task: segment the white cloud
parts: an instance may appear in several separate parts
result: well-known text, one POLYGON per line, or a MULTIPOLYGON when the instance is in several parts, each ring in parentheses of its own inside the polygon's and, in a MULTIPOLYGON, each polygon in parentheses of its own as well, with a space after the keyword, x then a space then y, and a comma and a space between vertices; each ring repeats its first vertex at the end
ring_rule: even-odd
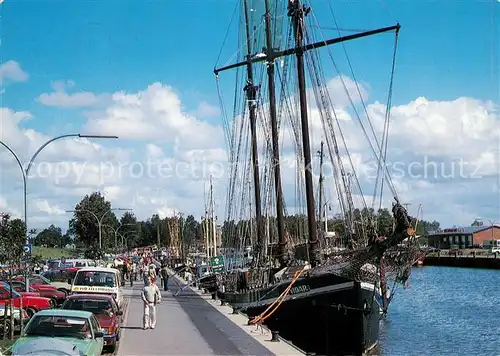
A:
POLYGON ((215 106, 208 103, 204 101, 202 101, 199 105, 197 109, 192 113, 193 116, 203 118, 207 118, 216 117, 220 115, 220 110, 218 106, 215 106))
POLYGON ((200 120, 184 112, 179 97, 171 87, 160 83, 154 83, 143 91, 131 94, 123 92, 118 92, 112 95, 112 103, 104 112, 93 113, 86 125, 86 131, 103 134, 116 135, 123 139, 138 140, 155 140, 169 142, 177 139, 181 142, 181 146, 192 149, 197 148, 214 148, 224 139, 221 128, 200 120))
POLYGON ((34 201, 35 205, 39 210, 41 212, 47 213, 49 215, 61 215, 65 214, 65 211, 61 209, 57 206, 56 205, 52 206, 51 206, 47 200, 43 199, 38 199, 34 201))
POLYGON ((16 61, 10 60, 0 64, 0 85, 7 81, 16 82, 25 82, 28 78, 28 73, 22 70, 21 66, 16 61))
POLYGON ((82 91, 73 93, 67 93, 66 90, 74 87, 75 83, 70 80, 66 81, 55 81, 51 85, 55 92, 50 93, 42 93, 37 99, 37 101, 44 105, 62 108, 92 107, 104 103, 109 97, 109 95, 103 94, 96 94, 89 92, 82 91))
MULTIPOLYGON (((106 141, 82 139, 65 139, 49 145, 37 159, 28 183, 30 223, 42 228, 51 223, 66 225, 70 216, 60 212, 72 208, 84 195, 96 190, 102 191, 115 207, 130 208, 142 219, 156 213, 168 216, 180 211, 200 218, 204 208, 204 192, 210 175, 214 176, 218 217, 224 216, 228 170, 223 128, 203 120, 184 107, 174 89, 161 83, 155 83, 136 93, 119 92, 112 94, 104 109, 89 113, 81 132, 117 135, 121 138, 110 147, 106 141)), ((498 141, 499 127, 498 106, 466 97, 443 103, 424 98, 418 98, 412 102, 394 107, 390 130, 388 158, 392 165, 389 169, 397 176, 393 179, 403 201, 412 203, 411 211, 415 213, 419 203, 423 203, 424 219, 436 219, 448 224, 468 224, 471 217, 478 216, 499 220, 500 214, 495 208, 498 189, 489 175, 498 173, 498 141), (479 178, 470 178, 470 167, 462 178, 456 171, 453 177, 446 177, 440 170, 448 170, 461 159, 480 165, 479 178), (423 168, 437 162, 438 174, 423 168)), ((373 193, 373 169, 373 160, 358 123, 347 110, 348 98, 340 94, 341 82, 338 77, 329 82, 329 89, 336 100, 343 130, 356 167, 364 170, 361 180, 369 204, 373 193)), ((29 127, 32 120, 42 120, 27 112, 16 112, 7 108, 0 108, 1 124, 0 139, 10 145, 25 163, 49 137, 29 127)), ((0 151, 1 172, 0 209, 18 214, 22 209, 22 190, 18 168, 7 153, 0 151)), ((292 136, 289 131, 289 124, 283 123, 282 177, 289 207, 296 205, 293 185, 297 182, 292 136)), ((312 150, 317 151, 324 134, 319 113, 311 96, 310 103, 312 150)), ((382 131, 384 106, 376 102, 367 105, 377 133, 382 131)), ((57 92, 64 93, 75 83, 57 82, 52 85, 57 92)), ((330 200, 335 201, 331 174, 326 182, 330 200)), ((357 93, 356 84, 344 77, 347 88, 357 93)), ((360 89, 364 98, 368 100, 369 85, 362 85, 360 89)), ((245 154, 238 164, 245 165, 249 155, 245 154)), ((265 135, 261 132, 259 147, 264 145, 265 135)), ((267 161, 261 154, 261 165, 267 161)))

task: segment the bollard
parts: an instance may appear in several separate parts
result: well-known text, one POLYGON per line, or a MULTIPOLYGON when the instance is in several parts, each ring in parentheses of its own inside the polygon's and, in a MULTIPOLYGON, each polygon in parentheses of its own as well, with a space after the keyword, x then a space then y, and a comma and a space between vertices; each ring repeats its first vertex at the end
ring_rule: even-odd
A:
POLYGON ((270 341, 273 342, 278 342, 280 341, 279 336, 279 332, 277 331, 271 331, 272 337, 270 341))
POLYGON ((237 315, 235 314, 239 314, 237 309, 233 307, 233 309, 232 314, 237 315))
POLYGON ((221 302, 220 305, 222 306, 226 306, 227 305, 225 301, 221 299, 220 302, 221 302))

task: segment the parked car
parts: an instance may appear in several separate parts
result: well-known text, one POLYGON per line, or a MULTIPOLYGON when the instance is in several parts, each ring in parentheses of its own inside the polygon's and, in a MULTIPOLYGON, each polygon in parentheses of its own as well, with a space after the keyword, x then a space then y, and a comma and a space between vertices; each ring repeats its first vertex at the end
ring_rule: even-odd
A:
POLYGON ((16 290, 11 291, 8 285, 0 284, 0 306, 5 306, 8 302, 12 302, 15 308, 19 308, 22 298, 22 306, 29 316, 30 318, 36 313, 41 310, 48 309, 53 306, 51 299, 42 297, 22 295, 15 291, 16 290))
MULTIPOLYGON (((62 304, 66 298, 66 293, 57 290, 55 287, 47 286, 51 288, 40 288, 40 285, 29 285, 30 292, 35 292, 39 294, 39 296, 43 297, 50 298, 55 306, 62 304)), ((22 281, 16 280, 11 282, 13 289, 23 295, 23 294, 26 289, 26 284, 22 281)))
MULTIPOLYGON (((66 293, 66 295, 70 294, 71 290, 71 283, 61 282, 54 282, 48 279, 41 275, 33 274, 28 280, 31 285, 35 286, 40 286, 40 288, 50 288, 55 287, 59 291, 66 293)), ((25 277, 23 275, 19 275, 14 277, 14 279, 24 281, 25 277)))
POLYGON ((91 312, 76 310, 51 309, 42 311, 33 316, 23 331, 20 338, 12 345, 12 355, 26 355, 30 354, 43 355, 58 355, 99 356, 102 354, 104 339, 98 319, 91 312))
POLYGON ((99 321, 104 337, 104 347, 110 348, 112 352, 116 347, 116 345, 119 340, 121 320, 122 311, 118 307, 117 303, 113 297, 109 295, 87 294, 76 294, 68 297, 61 307, 61 309, 76 310, 82 310, 92 312, 99 321))
MULTIPOLYGON (((23 321, 23 325, 26 325, 29 320, 29 316, 24 309, 20 312, 19 308, 14 308, 13 312, 14 318, 14 325, 15 331, 20 331, 21 317, 23 321)), ((4 332, 3 328, 4 322, 5 317, 9 318, 11 314, 10 308, 4 305, 0 305, 0 333, 4 332)), ((10 321, 7 321, 7 334, 9 333, 10 321)))

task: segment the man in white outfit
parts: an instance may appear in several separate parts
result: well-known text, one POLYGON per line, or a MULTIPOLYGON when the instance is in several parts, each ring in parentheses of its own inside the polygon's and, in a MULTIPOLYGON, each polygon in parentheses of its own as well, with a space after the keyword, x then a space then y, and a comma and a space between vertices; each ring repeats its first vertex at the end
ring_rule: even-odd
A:
POLYGON ((161 300, 161 294, 159 289, 157 285, 152 282, 151 278, 147 278, 147 285, 143 287, 141 295, 144 303, 143 328, 145 330, 150 328, 153 329, 155 328, 156 320, 156 306, 161 300))

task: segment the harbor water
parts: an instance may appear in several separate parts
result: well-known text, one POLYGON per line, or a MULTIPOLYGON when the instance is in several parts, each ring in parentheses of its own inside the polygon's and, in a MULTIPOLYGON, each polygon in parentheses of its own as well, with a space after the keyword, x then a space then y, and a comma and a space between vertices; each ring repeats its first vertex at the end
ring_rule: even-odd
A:
POLYGON ((387 356, 412 355, 438 355, 442 356, 449 355, 457 356, 464 355, 500 355, 500 324, 499 320, 500 292, 500 270, 495 270, 447 267, 414 267, 407 289, 399 289, 391 304, 387 318, 380 323, 380 353, 387 356))

